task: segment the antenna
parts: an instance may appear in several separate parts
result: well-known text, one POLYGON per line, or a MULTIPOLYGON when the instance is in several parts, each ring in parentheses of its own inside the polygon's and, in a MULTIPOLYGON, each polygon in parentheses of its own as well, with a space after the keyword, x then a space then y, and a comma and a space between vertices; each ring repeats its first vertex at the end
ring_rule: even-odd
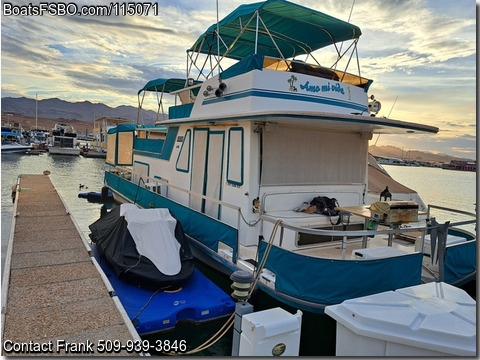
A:
POLYGON ((393 109, 393 108, 395 105, 398 98, 398 95, 397 95, 395 100, 389 113, 387 117, 390 118, 390 115, 393 109))
MULTIPOLYGON (((353 9, 355 4, 355 0, 353 0, 352 6, 350 12, 347 22, 351 22, 350 21, 353 11, 353 9)), ((340 46, 339 52, 339 56, 342 50, 344 41, 343 43, 343 40, 340 46)), ((337 63, 335 63, 335 70, 336 68, 338 63, 337 63)), ((338 59, 337 59, 337 62, 340 60, 338 59)), ((358 60, 358 57, 357 58, 358 60)))
POLYGON ((355 0, 354 0, 352 4, 351 10, 349 15, 348 22, 350 22, 351 17, 355 3, 355 0))
POLYGON ((35 105, 36 103, 35 112, 35 130, 39 129, 38 128, 37 122, 38 118, 38 95, 36 92, 36 101, 35 105))

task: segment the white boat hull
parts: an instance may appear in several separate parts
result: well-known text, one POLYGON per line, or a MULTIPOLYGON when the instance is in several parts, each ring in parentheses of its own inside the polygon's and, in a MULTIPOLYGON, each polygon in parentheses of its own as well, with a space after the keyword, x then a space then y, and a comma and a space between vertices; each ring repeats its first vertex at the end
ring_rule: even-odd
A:
POLYGON ((23 153, 31 149, 32 147, 28 145, 12 144, 5 144, 1 146, 1 152, 4 153, 23 153))
POLYGON ((78 148, 67 148, 53 147, 49 147, 48 150, 50 154, 57 155, 67 155, 76 156, 80 155, 80 151, 82 151, 78 148))

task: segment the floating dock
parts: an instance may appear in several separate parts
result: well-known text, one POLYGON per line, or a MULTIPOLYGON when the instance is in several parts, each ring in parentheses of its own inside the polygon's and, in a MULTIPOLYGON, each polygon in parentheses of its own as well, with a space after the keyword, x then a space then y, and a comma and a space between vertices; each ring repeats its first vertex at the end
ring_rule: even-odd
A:
POLYGON ((106 355, 121 356, 141 355, 148 350, 131 323, 121 304, 102 277, 98 265, 90 255, 90 247, 47 175, 20 175, 17 183, 11 230, 2 282, 2 355, 36 356, 40 355, 47 356, 83 355, 94 356, 106 355))

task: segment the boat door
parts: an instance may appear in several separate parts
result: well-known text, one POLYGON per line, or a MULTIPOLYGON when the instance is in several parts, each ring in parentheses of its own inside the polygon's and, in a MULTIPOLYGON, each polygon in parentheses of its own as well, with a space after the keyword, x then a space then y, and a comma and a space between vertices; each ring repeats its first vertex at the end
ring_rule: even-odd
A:
MULTIPOLYGON (((211 130, 207 128, 196 128, 194 131, 192 166, 191 191, 194 193, 201 194, 217 200, 221 200, 222 192, 222 184, 225 130, 211 130)), ((220 216, 220 206, 218 203, 204 199, 194 195, 190 195, 190 207, 218 219, 220 216)))

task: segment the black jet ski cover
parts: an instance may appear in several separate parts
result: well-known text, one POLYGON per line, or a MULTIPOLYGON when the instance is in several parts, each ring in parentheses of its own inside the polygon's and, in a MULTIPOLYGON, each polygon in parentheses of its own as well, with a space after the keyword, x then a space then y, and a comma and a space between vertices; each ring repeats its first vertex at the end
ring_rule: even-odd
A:
MULTIPOLYGON (((180 272, 173 274, 168 274, 162 273, 156 265, 148 258, 149 254, 141 255, 137 249, 137 245, 128 228, 128 224, 125 216, 121 216, 121 207, 125 205, 130 206, 135 206, 131 204, 125 204, 113 209, 106 215, 89 226, 91 231, 90 238, 95 244, 100 256, 107 261, 114 270, 119 279, 126 282, 151 290, 166 289, 175 289, 181 286, 183 282, 189 279, 193 273, 194 269, 194 259, 180 223, 170 211, 169 214, 177 221, 174 230, 174 236, 180 245, 178 253, 180 262, 176 259, 177 263, 181 265, 180 272)), ((158 233, 149 236, 158 241, 158 233)), ((165 258, 165 254, 160 254, 165 258)))

